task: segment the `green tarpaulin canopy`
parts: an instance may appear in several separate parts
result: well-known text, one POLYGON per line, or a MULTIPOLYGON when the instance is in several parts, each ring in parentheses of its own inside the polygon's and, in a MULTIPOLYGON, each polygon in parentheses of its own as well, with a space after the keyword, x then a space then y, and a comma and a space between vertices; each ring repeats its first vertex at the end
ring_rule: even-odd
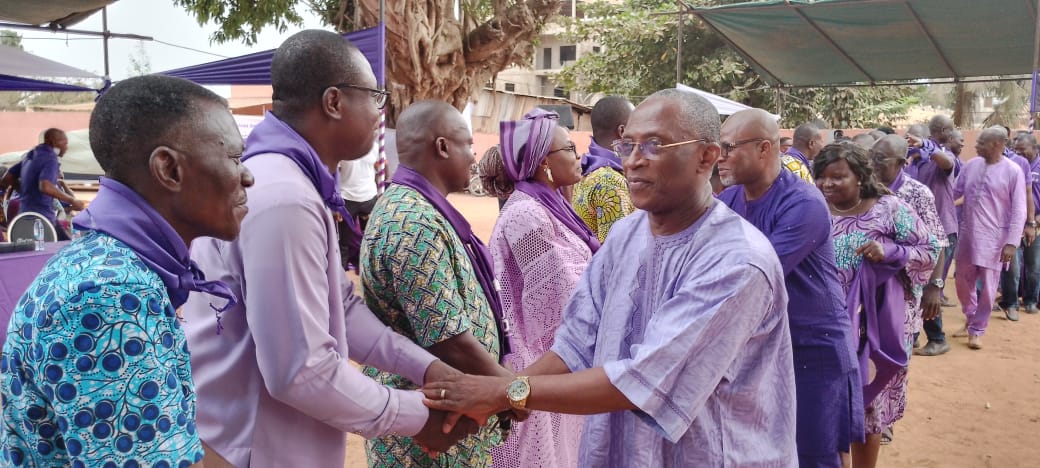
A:
POLYGON ((790 0, 744 3, 705 9, 692 9, 693 13, 722 35, 756 70, 771 85, 804 86, 905 81, 926 78, 961 78, 1032 74, 1037 0, 790 0))

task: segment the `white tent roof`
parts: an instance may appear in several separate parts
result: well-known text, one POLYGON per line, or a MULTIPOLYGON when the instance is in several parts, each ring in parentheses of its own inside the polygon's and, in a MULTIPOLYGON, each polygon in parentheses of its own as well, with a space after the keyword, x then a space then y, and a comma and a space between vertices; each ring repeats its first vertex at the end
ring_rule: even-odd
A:
MULTIPOLYGON (((705 98, 714 105, 720 115, 731 115, 741 110, 751 109, 751 107, 729 99, 698 89, 684 85, 680 83, 675 86, 680 90, 695 93, 705 98)), ((780 116, 775 114, 769 113, 774 119, 779 120, 780 116)))

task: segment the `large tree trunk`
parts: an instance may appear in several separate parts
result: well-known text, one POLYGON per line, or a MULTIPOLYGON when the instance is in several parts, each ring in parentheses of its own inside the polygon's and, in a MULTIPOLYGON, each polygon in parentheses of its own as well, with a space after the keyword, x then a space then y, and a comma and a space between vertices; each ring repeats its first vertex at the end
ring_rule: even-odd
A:
MULTIPOLYGON (((513 64, 526 64, 530 60, 533 49, 532 45, 546 21, 558 12, 560 0, 516 0, 509 6, 505 0, 494 0, 493 17, 479 24, 464 14, 461 21, 455 19, 453 2, 440 0, 385 1, 387 68, 387 88, 391 93, 387 119, 392 126, 401 110, 417 100, 432 99, 446 101, 461 110, 472 96, 499 71, 513 64)), ((361 23, 369 27, 378 23, 379 0, 359 0, 362 10, 361 23)))

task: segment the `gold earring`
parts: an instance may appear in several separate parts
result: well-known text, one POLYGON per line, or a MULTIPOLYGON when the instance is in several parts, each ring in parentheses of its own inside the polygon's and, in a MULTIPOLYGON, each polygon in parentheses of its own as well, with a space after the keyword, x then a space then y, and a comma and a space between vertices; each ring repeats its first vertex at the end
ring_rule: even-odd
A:
POLYGON ((548 168, 550 167, 545 167, 545 170, 547 178, 549 183, 554 183, 553 177, 550 169, 548 168))

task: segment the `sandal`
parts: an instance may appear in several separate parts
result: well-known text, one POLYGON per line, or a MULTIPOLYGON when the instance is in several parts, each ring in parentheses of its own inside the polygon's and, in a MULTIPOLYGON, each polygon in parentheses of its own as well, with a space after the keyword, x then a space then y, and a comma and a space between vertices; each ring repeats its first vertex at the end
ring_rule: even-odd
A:
POLYGON ((894 427, 890 426, 884 429, 881 434, 881 440, 880 445, 887 445, 891 444, 894 438, 894 427))

